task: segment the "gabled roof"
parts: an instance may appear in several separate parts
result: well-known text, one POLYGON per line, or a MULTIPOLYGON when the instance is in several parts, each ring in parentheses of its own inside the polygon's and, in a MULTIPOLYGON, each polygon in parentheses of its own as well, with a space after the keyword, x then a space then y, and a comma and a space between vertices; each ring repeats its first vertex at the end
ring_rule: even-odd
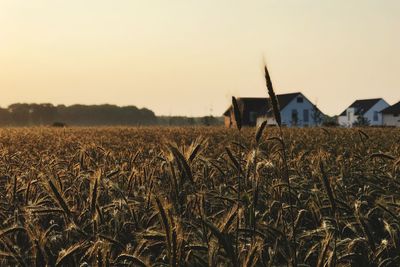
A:
POLYGON ((299 92, 294 92, 296 93, 283 94, 277 95, 278 100, 279 104, 280 110, 284 109, 292 100, 300 94, 303 95, 299 92))
POLYGON ((382 110, 381 113, 386 114, 400 114, 400 101, 398 102, 397 103, 382 110))
MULTIPOLYGON (((237 98, 237 101, 243 103, 244 106, 248 108, 249 106, 253 110, 266 114, 271 108, 269 98, 246 97, 245 97, 240 97, 242 98, 237 98)), ((279 104, 281 110, 285 108, 294 98, 300 94, 302 93, 298 92, 297 92, 295 93, 283 94, 277 95, 277 97, 279 104)), ((224 112, 223 116, 229 116, 230 110, 231 110, 231 106, 224 112)))
POLYGON ((355 110, 355 115, 363 115, 372 108, 375 104, 381 100, 383 99, 381 98, 376 98, 372 99, 367 99, 357 100, 355 101, 338 116, 346 116, 346 112, 348 108, 354 108, 355 110))
MULTIPOLYGON (((258 111, 263 110, 267 108, 269 104, 268 103, 268 98, 254 97, 240 97, 242 98, 237 98, 237 100, 238 104, 242 104, 243 106, 249 108, 250 106, 252 110, 256 110, 258 111)), ((232 105, 230 105, 230 107, 225 111, 223 115, 225 116, 229 116, 232 105)))
POLYGON ((268 104, 268 99, 266 98, 258 98, 247 97, 243 98, 238 98, 239 101, 243 103, 246 107, 250 107, 248 106, 254 107, 254 109, 265 108, 268 104))

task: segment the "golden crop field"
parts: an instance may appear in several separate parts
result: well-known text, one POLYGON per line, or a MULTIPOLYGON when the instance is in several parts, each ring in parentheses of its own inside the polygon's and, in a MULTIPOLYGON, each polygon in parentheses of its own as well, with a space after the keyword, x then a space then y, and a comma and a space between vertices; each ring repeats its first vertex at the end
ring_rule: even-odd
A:
POLYGON ((256 136, 256 129, 194 128, 20 128, 0 130, 0 266, 248 266, 400 266, 400 129, 336 129, 332 128, 284 129, 282 137, 278 128, 266 128, 256 136))

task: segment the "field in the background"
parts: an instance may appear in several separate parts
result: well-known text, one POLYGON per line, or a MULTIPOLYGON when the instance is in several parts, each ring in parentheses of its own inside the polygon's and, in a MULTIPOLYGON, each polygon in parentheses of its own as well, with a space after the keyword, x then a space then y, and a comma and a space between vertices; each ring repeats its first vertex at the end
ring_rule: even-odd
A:
POLYGON ((400 266, 400 129, 283 129, 284 140, 279 139, 277 129, 266 128, 257 145, 254 129, 242 129, 241 133, 234 129, 213 128, 69 128, 63 129, 36 128, 32 129, 0 129, 0 265, 43 266, 154 266, 254 266, 299 265, 400 266), (290 176, 290 191, 286 180, 286 176, 290 176))

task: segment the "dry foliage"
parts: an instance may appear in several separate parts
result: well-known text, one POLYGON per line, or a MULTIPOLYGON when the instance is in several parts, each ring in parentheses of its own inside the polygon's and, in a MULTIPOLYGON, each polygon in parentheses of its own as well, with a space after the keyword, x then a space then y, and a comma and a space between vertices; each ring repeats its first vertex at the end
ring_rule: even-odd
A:
POLYGON ((0 130, 0 266, 265 266, 400 266, 400 131, 396 129, 366 129, 360 130, 332 129, 284 129, 269 128, 264 125, 258 130, 251 129, 197 128, 76 128, 59 129, 41 128, 0 130))

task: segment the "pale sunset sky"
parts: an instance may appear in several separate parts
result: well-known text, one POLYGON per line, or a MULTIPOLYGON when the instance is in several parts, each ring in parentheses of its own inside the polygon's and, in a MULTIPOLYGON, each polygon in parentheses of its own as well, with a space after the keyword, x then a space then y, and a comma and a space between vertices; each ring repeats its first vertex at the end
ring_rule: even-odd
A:
POLYGON ((158 115, 176 115, 199 116, 211 114, 220 116, 230 103, 231 96, 267 96, 262 67, 264 57, 268 64, 276 92, 281 93, 301 91, 324 112, 330 115, 338 114, 356 99, 383 97, 390 105, 400 100, 400 0, 153 0, 0 0, 0 106, 4 107, 16 102, 66 104, 101 104, 134 105, 151 109, 158 115))

